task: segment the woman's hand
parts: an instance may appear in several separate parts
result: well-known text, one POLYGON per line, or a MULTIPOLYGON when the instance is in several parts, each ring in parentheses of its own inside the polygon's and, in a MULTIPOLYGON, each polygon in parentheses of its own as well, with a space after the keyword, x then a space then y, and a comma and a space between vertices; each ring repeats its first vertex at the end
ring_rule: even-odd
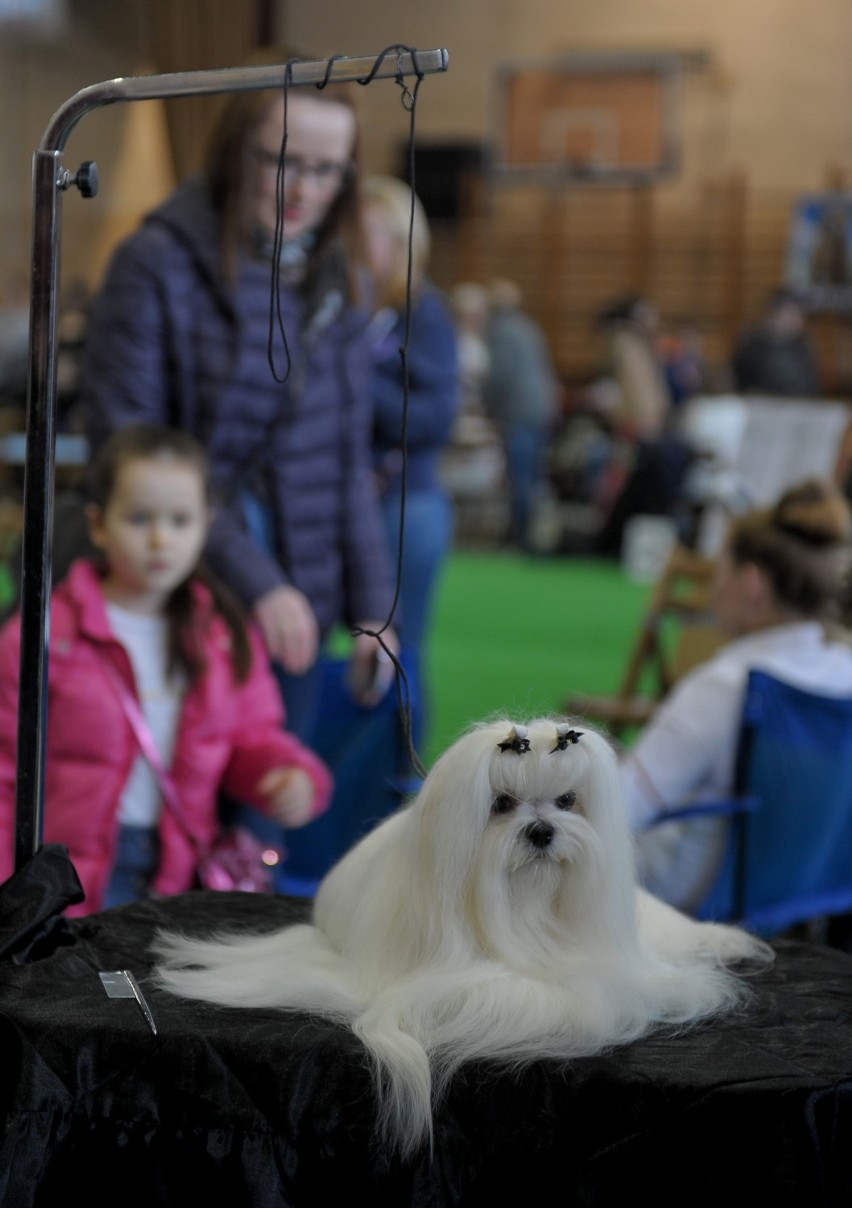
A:
POLYGON ((307 772, 300 768, 276 768, 269 772, 258 782, 257 791, 266 799, 270 814, 283 827, 291 829, 303 826, 312 819, 315 794, 315 786, 307 772))
MULTIPOLYGON (((393 663, 376 638, 364 633, 360 633, 355 636, 353 650, 350 661, 349 678, 350 688, 355 699, 363 706, 373 707, 384 697, 394 677, 395 671, 393 663)), ((394 654, 398 654, 399 644, 393 629, 385 629, 382 634, 383 641, 394 654)), ((376 631, 381 630, 384 622, 368 620, 359 622, 354 628, 376 631)))
POLYGON ((319 645, 319 630, 315 616, 306 596, 294 587, 283 585, 271 590, 259 598, 254 607, 254 615, 260 627, 269 656, 291 674, 302 675, 316 662, 319 645))

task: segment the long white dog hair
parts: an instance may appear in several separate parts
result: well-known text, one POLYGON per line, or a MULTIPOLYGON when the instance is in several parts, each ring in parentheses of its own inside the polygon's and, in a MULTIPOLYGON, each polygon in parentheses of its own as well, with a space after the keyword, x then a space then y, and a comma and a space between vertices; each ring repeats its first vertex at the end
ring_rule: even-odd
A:
POLYGON ((657 1025, 684 1026, 743 1004, 746 985, 728 966, 743 961, 761 965, 773 957, 769 946, 736 928, 692 921, 636 888, 631 844, 614 753, 606 739, 583 724, 544 718, 520 726, 504 720, 482 724, 464 736, 437 761, 415 800, 369 833, 326 875, 315 901, 313 922, 260 936, 228 935, 201 942, 177 934, 159 937, 159 984, 179 995, 232 1006, 315 1010, 348 1023, 371 1054, 380 1104, 379 1129, 386 1140, 407 1154, 431 1139, 433 1105, 458 1065, 475 1057, 516 1064, 543 1057, 565 1061, 636 1039, 657 1025))

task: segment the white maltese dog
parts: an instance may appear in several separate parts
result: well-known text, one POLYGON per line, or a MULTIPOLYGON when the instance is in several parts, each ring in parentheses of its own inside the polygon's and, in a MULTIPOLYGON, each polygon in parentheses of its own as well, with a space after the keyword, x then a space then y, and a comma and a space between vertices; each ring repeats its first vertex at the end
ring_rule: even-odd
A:
POLYGON ((635 1040, 661 1024, 678 1028, 735 1007, 748 997, 743 982, 726 967, 739 961, 762 965, 773 958, 770 946, 735 928, 692 921, 636 887, 631 839, 623 807, 615 754, 603 736, 546 718, 523 725, 489 721, 464 736, 438 760, 415 800, 369 833, 326 875, 316 898, 312 922, 261 936, 231 935, 200 941, 174 934, 159 937, 159 983, 176 994, 232 1006, 318 1011, 348 1023, 371 1055, 380 1104, 379 1132, 404 1154, 431 1140, 433 1104, 459 1064, 478 1057, 515 1065, 541 1058, 572 1059, 635 1040))

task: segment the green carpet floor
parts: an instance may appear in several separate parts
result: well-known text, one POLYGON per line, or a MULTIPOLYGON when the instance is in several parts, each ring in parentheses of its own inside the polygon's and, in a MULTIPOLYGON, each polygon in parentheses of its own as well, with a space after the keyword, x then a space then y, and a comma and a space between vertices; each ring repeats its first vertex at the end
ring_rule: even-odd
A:
POLYGON ((651 589, 628 579, 616 563, 587 559, 563 558, 532 559, 505 553, 457 551, 449 558, 441 584, 428 659, 432 704, 430 733, 421 755, 427 765, 473 722, 502 712, 519 719, 559 711, 567 694, 574 691, 606 693, 616 690, 651 589))

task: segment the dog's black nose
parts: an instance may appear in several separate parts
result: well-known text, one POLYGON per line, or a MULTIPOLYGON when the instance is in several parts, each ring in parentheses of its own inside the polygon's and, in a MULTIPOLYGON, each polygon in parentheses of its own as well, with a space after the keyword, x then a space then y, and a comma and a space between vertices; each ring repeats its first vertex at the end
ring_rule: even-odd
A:
POLYGON ((537 821, 526 828, 525 833, 526 839, 534 846, 542 849, 548 846, 552 840, 555 832, 553 826, 548 823, 537 821))

